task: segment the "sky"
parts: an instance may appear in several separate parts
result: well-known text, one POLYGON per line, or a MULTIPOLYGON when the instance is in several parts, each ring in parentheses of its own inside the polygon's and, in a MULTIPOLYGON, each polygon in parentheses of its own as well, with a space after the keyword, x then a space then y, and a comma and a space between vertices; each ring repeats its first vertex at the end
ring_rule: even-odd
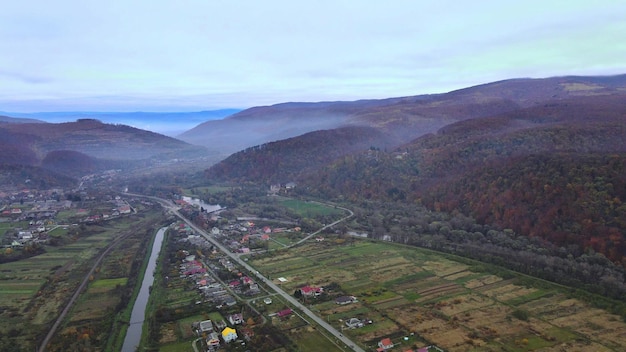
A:
POLYGON ((18 112, 66 111, 195 111, 225 108, 245 108, 291 101, 323 101, 373 99, 445 92, 470 86, 504 79, 525 77, 538 78, 568 75, 609 75, 626 73, 626 1, 620 0, 524 0, 454 0, 329 0, 304 1, 200 0, 99 0, 21 0, 4 2, 0 14, 0 111, 18 112))

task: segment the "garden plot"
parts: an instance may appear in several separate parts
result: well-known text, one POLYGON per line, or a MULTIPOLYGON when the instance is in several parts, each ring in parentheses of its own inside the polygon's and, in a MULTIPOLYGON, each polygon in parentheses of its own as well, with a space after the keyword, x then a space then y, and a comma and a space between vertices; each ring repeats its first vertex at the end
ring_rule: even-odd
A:
POLYGON ((414 301, 418 303, 423 303, 429 301, 442 297, 447 296, 461 292, 465 292, 465 288, 455 283, 448 283, 441 285, 418 291, 419 298, 414 301))
POLYGON ((438 302, 439 311, 440 311, 447 316, 451 317, 461 313, 467 312, 483 308, 489 306, 493 305, 495 303, 492 299, 476 294, 472 293, 470 294, 460 295, 446 301, 442 301, 438 302))
POLYGON ((491 289, 485 290, 481 290, 483 294, 501 302, 510 301, 533 293, 539 291, 534 288, 529 288, 517 285, 510 283, 502 286, 494 287, 491 289))
POLYGON ((477 274, 473 272, 468 270, 464 270, 459 272, 458 272, 445 276, 444 279, 452 281, 455 281, 466 278, 466 277, 477 274))
POLYGON ((424 269, 432 272, 436 275, 440 277, 444 277, 462 272, 468 269, 467 265, 460 263, 451 261, 440 257, 438 261, 428 261, 421 265, 424 269))
POLYGON ((466 351, 470 348, 467 341, 473 340, 470 336, 470 332, 463 327, 449 320, 434 315, 430 315, 420 322, 416 323, 413 327, 419 335, 447 351, 466 351))
POLYGON ((583 335, 592 340, 600 341, 606 346, 622 350, 626 345, 626 330, 622 321, 616 316, 599 309, 586 307, 578 310, 569 315, 560 317, 553 320, 552 323, 557 326, 571 329, 583 335))
POLYGON ((505 280, 499 276, 470 269, 468 265, 456 262, 432 252, 375 242, 358 241, 353 245, 320 246, 316 243, 309 244, 280 255, 280 261, 252 261, 262 273, 265 266, 271 265, 277 274, 272 277, 284 276, 290 281, 282 284, 289 292, 304 283, 315 285, 334 282, 339 284, 344 294, 356 296, 360 302, 338 307, 333 301, 314 304, 321 317, 329 320, 338 328, 341 324, 340 319, 374 317, 374 323, 358 329, 346 330, 347 334, 363 345, 370 345, 384 337, 396 337, 411 333, 448 351, 527 351, 531 350, 552 351, 605 351, 626 351, 626 324, 618 317, 590 307, 580 301, 568 299, 557 286, 549 288, 544 282, 536 286, 518 284, 516 278, 505 280), (282 263, 303 263, 295 260, 303 252, 310 263, 288 271, 282 263), (319 248, 317 255, 312 248, 319 248))
POLYGON ((471 289, 476 289, 499 282, 503 280, 501 277, 493 275, 487 275, 468 281, 464 284, 465 287, 471 289))

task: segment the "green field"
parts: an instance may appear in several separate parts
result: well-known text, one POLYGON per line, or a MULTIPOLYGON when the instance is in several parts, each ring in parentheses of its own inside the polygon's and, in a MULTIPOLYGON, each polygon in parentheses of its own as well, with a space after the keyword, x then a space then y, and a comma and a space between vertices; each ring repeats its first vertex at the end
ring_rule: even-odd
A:
POLYGON ((291 210, 297 214, 301 217, 315 218, 322 216, 340 216, 344 214, 343 210, 332 207, 318 203, 293 199, 287 199, 280 201, 280 205, 285 207, 291 210))
POLYGON ((117 286, 118 285, 126 285, 126 284, 128 280, 127 276, 122 278, 106 279, 99 279, 90 284, 90 287, 97 288, 113 288, 117 286))

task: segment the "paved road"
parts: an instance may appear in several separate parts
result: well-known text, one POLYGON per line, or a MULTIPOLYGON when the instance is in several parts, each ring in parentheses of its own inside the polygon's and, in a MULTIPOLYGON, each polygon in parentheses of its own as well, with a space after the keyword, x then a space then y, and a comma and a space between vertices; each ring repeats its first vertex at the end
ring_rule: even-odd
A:
MULTIPOLYGON (((310 310, 291 295, 282 290, 280 287, 264 276, 255 269, 249 265, 237 255, 231 252, 219 242, 178 212, 178 208, 170 201, 161 198, 142 196, 155 200, 186 223, 192 228, 204 237, 221 251, 227 255, 235 262, 249 272, 254 274, 257 278, 279 294, 287 301, 306 315, 351 350, 358 352, 365 352, 364 350, 325 321, 310 310)), ((351 213, 346 217, 328 225, 306 237, 311 237, 328 227, 333 226, 342 221, 353 216, 352 212, 345 208, 339 208, 351 213)))

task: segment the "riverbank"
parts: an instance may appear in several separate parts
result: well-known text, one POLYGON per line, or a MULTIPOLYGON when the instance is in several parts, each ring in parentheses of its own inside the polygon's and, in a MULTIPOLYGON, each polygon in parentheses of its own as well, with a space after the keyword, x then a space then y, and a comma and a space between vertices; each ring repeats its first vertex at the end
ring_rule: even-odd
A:
POLYGON ((155 235, 150 237, 149 241, 145 242, 144 250, 137 254, 142 256, 143 260, 132 284, 134 284, 133 291, 126 307, 115 316, 115 325, 111 332, 111 337, 108 339, 105 351, 121 351, 124 340, 126 336, 133 308, 139 294, 142 282, 143 282, 149 262, 148 249, 153 247, 156 236, 156 230, 155 235))
POLYGON ((155 236, 153 237, 150 254, 145 268, 143 271, 141 286, 137 295, 134 300, 127 330, 125 336, 121 351, 130 352, 134 352, 139 346, 142 339, 146 319, 145 318, 149 300, 151 287, 154 281, 157 263, 167 230, 167 226, 159 229, 155 236))

